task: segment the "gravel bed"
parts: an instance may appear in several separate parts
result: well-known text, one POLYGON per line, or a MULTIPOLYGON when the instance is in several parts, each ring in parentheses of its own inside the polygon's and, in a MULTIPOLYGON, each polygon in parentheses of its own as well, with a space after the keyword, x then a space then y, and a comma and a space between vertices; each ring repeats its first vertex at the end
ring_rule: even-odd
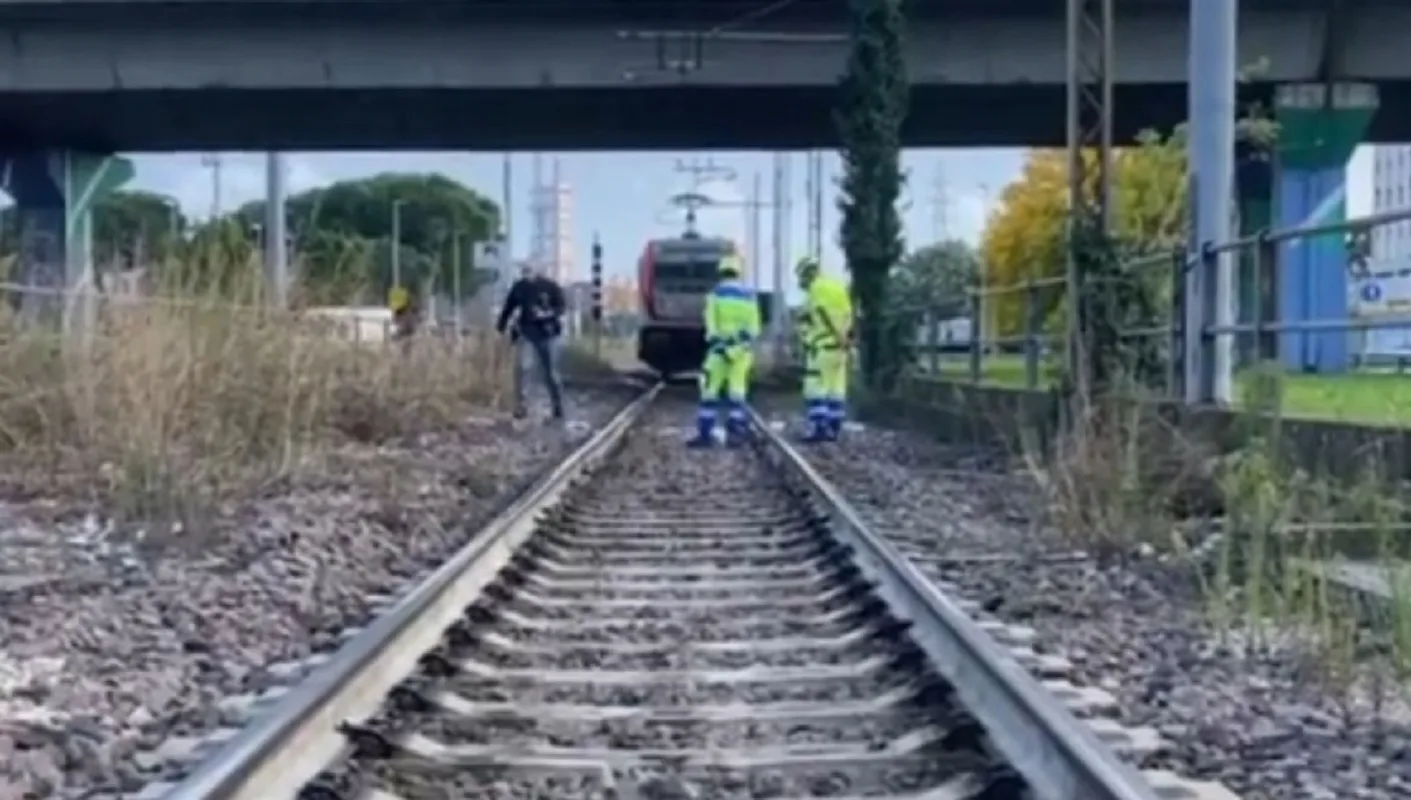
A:
MULTIPOLYGON (((695 538, 671 539, 671 531, 663 531, 660 539, 624 539, 611 545, 613 553, 640 557, 645 559, 672 558, 694 554, 715 558, 731 557, 758 552, 772 556, 774 551, 784 551, 788 554, 805 548, 816 541, 812 534, 799 533, 781 537, 765 536, 746 539, 739 537, 724 537, 715 539, 695 538)), ((594 536, 592 540, 585 542, 564 542, 558 546, 564 551, 588 554, 603 548, 602 536, 594 536)))
POLYGON ((575 648, 538 652, 500 651, 491 646, 481 645, 474 650, 477 660, 500 667, 514 669, 544 667, 568 670, 741 670, 749 668, 855 664, 867 660, 877 651, 878 642, 867 648, 812 648, 806 647, 777 651, 751 651, 746 646, 733 652, 709 650, 672 649, 668 640, 659 651, 639 652, 607 649, 575 648))
POLYGON ((534 587, 535 591, 542 596, 550 595, 556 600, 624 602, 638 602, 646 604, 656 602, 737 602, 742 600, 768 602, 805 600, 818 593, 807 588, 757 586, 734 589, 717 586, 694 588, 674 588, 644 589, 639 586, 628 588, 616 588, 609 584, 601 588, 587 589, 553 589, 549 591, 541 587, 534 587))
POLYGON ((507 744, 533 746, 609 748, 625 750, 660 749, 739 749, 784 745, 808 745, 851 744, 879 748, 905 734, 927 724, 924 718, 903 714, 840 720, 815 721, 804 719, 731 720, 726 721, 631 718, 586 721, 518 719, 484 719, 432 713, 417 721, 416 730, 446 744, 507 744))
POLYGON ((525 682, 483 679, 460 676, 446 679, 444 688, 472 700, 490 702, 521 702, 532 705, 553 703, 625 706, 643 706, 683 708, 694 705, 741 702, 755 704, 789 702, 838 703, 871 699, 908 683, 913 676, 883 671, 851 680, 803 681, 788 683, 655 683, 630 685, 610 684, 569 684, 539 685, 525 682))
MULTIPOLYGON (((843 622, 827 621, 806 621, 794 619, 732 621, 717 627, 708 627, 676 621, 657 623, 600 621, 599 625, 576 627, 558 627, 553 632, 553 641, 559 644, 608 643, 625 643, 630 644, 668 640, 692 640, 698 642, 751 641, 799 637, 816 638, 831 638, 846 635, 855 626, 843 622)), ((535 628, 520 628, 500 622, 495 629, 510 637, 532 640, 544 637, 545 631, 535 628)))
MULTIPOLYGON (((640 622, 673 623, 692 626, 714 627, 724 624, 732 625, 755 618, 768 618, 779 613, 781 607, 777 602, 763 601, 749 601, 731 605, 729 623, 720 619, 721 611, 703 605, 695 607, 673 607, 662 605, 644 605, 620 606, 604 602, 586 601, 576 606, 541 606, 528 601, 514 599, 505 608, 513 609, 527 616, 556 626, 589 624, 594 625, 603 624, 607 619, 640 622)), ((842 598, 819 598, 813 602, 787 605, 791 612, 812 615, 822 615, 849 605, 849 600, 842 598)))
POLYGON ((300 674, 299 663, 336 646, 344 629, 366 621, 378 596, 390 596, 447 555, 509 497, 621 405, 626 396, 620 391, 592 390, 572 398, 574 417, 567 426, 486 415, 468 419, 458 429, 393 446, 346 446, 330 454, 318 475, 300 479, 260 499, 221 509, 203 531, 118 531, 106 527, 96 515, 67 523, 33 523, 33 507, 0 508, 0 714, 0 797, 77 797, 101 790, 132 790, 149 780, 141 753, 175 737, 195 737, 231 719, 226 698, 289 682, 300 674))
MULTIPOLYGON (((667 567, 678 566, 681 558, 664 553, 655 558, 636 552, 624 553, 600 550, 568 550, 549 544, 545 549, 550 559, 558 563, 592 563, 609 569, 616 568, 667 567)), ((757 568, 763 570, 785 568, 802 563, 816 554, 813 548, 798 548, 791 551, 748 551, 748 555, 735 555, 728 557, 721 557, 692 554, 692 564, 704 569, 735 570, 757 568)))
POLYGON ((842 796, 888 797, 927 789, 982 767, 964 756, 940 753, 902 763, 841 769, 822 766, 789 770, 745 771, 726 769, 663 772, 649 768, 633 768, 616 771, 594 770, 530 776, 507 774, 488 778, 463 772, 455 775, 429 774, 422 777, 402 771, 390 776, 390 770, 378 763, 363 769, 353 768, 334 784, 346 790, 353 787, 393 789, 408 800, 459 800, 470 797, 492 800, 543 800, 547 798, 573 798, 577 800, 615 800, 622 797, 636 797, 642 800, 765 800, 769 798, 813 796, 821 797, 842 796))
POLYGON ((907 551, 945 556, 1010 553, 1013 561, 949 565, 933 561, 927 568, 1004 620, 1033 626, 1040 633, 1039 645, 1068 657, 1077 666, 1075 680, 1103 687, 1120 699, 1124 721, 1156 727, 1174 746, 1161 762, 1188 776, 1220 781, 1244 800, 1316 800, 1411 797, 1411 717, 1400 700, 1375 713, 1370 702, 1333 694, 1307 676, 1307 659, 1289 647, 1271 647, 1258 654, 1230 644, 1209 628, 1202 600, 1189 577, 1152 556, 1113 568, 1088 561, 1044 561, 1040 555, 1072 550, 1035 517, 1042 504, 1026 476, 1001 474, 995 454, 931 443, 916 434, 863 426, 847 434, 846 442, 808 450, 810 461, 839 486, 876 530, 895 538, 907 551))

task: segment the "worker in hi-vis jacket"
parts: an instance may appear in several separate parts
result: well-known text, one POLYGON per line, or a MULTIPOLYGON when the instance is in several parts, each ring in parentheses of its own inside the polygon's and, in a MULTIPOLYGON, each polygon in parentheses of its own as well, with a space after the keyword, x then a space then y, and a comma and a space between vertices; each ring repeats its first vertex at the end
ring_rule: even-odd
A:
POLYGON ((707 350, 700 374, 700 394, 695 437, 689 444, 696 447, 711 447, 714 443, 714 433, 719 413, 727 410, 727 442, 743 441, 749 433, 746 405, 754 358, 753 347, 761 332, 761 315, 755 292, 742 281, 743 267, 738 257, 730 255, 723 259, 718 269, 719 281, 707 296, 704 309, 704 322, 707 350))

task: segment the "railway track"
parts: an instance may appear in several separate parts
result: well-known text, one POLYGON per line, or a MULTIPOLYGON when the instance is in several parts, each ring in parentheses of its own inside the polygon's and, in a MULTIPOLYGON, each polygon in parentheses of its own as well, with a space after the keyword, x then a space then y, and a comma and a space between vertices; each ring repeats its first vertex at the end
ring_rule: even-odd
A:
POLYGON ((1114 703, 1101 693, 1029 675, 1021 661, 1047 675, 1062 670, 1024 647, 1024 632, 971 618, 973 611, 944 596, 858 519, 841 498, 763 424, 757 446, 697 453, 679 446, 689 407, 664 398, 659 387, 635 402, 443 567, 411 590, 303 683, 290 689, 178 783, 147 794, 179 800, 449 800, 453 798, 549 798, 667 800, 674 798, 833 798, 1129 800, 1232 798, 1222 788, 1125 766, 1117 752, 1139 756, 1159 745, 1152 735, 1097 718, 1114 703))

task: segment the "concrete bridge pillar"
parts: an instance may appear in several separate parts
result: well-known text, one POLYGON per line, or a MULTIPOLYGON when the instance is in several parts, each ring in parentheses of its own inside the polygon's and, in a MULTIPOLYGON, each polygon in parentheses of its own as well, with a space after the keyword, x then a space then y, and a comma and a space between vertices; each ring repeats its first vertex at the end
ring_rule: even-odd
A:
MULTIPOLYGON (((1375 85, 1339 83, 1286 85, 1277 89, 1275 111, 1280 130, 1274 196, 1276 227, 1283 228, 1339 223, 1346 220, 1346 166, 1354 149, 1359 144, 1378 105, 1375 85)), ((1279 251, 1279 320, 1287 322, 1346 318, 1349 285, 1344 233, 1340 232, 1281 244, 1279 251)), ((1353 360, 1349 334, 1342 331, 1290 332, 1279 335, 1280 361, 1286 369, 1310 373, 1340 373, 1349 369, 1353 360)))
POLYGON ((29 287, 33 290, 12 294, 12 305, 27 318, 62 321, 67 328, 83 322, 91 311, 91 303, 76 302, 75 291, 94 286, 92 251, 92 207, 132 178, 134 171, 131 161, 110 155, 63 151, 0 152, 0 187, 15 201, 18 225, 18 257, 9 281, 29 287))

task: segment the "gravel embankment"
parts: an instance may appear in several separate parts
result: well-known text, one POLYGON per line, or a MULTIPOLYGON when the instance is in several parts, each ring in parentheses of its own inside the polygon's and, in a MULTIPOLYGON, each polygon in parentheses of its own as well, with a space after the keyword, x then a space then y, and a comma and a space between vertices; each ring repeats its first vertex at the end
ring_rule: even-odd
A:
POLYGON ((472 417, 456 430, 395 445, 341 447, 319 474, 244 506, 221 509, 206 529, 145 536, 111 533, 94 516, 74 522, 41 522, 31 507, 0 508, 0 799, 89 796, 95 792, 134 791, 169 768, 164 761, 230 716, 228 698, 288 683, 304 669, 300 662, 336 646, 341 631, 365 622, 377 597, 395 592, 448 554, 515 493, 623 403, 626 393, 603 389, 574 396, 568 426, 490 416, 472 417))
POLYGON ((928 442, 924 436, 869 427, 853 432, 845 443, 812 450, 809 458, 849 496, 875 529, 895 539, 939 576, 1004 619, 1036 628, 1041 645, 1074 661, 1077 680, 1106 688, 1121 700, 1125 721, 1158 728, 1174 747, 1161 761, 1185 775, 1220 781, 1245 800, 1312 800, 1411 797, 1411 755, 1403 748, 1411 732, 1404 702, 1393 702, 1378 714, 1364 698, 1350 710, 1323 683, 1309 676, 1308 661, 1286 649, 1258 657, 1222 644, 1206 623, 1205 605, 1191 581, 1153 560, 1123 567, 1103 568, 1089 561, 1065 558, 1070 549, 1041 523, 1043 505, 1027 477, 998 474, 996 457, 928 442), (936 555, 990 555, 1000 560, 945 564, 936 555))

